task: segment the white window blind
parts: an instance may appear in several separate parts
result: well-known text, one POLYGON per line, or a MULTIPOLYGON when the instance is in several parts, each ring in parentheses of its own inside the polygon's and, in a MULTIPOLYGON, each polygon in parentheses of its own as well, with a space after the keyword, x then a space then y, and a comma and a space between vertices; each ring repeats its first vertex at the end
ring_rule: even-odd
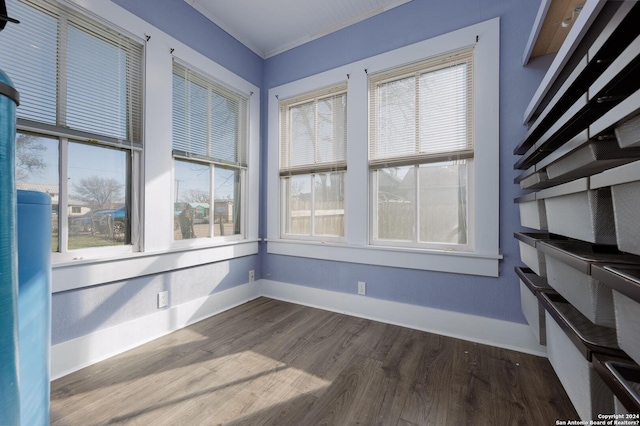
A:
POLYGON ((173 66, 173 148, 175 156, 204 160, 213 163, 246 167, 246 148, 248 117, 248 99, 244 96, 228 89, 220 84, 174 61, 173 66))
POLYGON ((370 80, 370 132, 369 163, 372 168, 392 167, 433 162, 457 160, 473 157, 473 110, 473 49, 453 53, 371 76, 370 80))
POLYGON ((21 105, 17 110, 17 117, 38 127, 61 132, 75 134, 119 144, 142 144, 142 76, 143 44, 56 3, 44 0, 7 0, 7 6, 13 16, 21 20, 20 24, 7 27, 0 38, 0 65, 11 77, 21 96, 21 105))
POLYGON ((281 176, 310 173, 317 173, 346 170, 346 140, 347 124, 346 115, 347 103, 346 84, 280 102, 280 172, 281 176))

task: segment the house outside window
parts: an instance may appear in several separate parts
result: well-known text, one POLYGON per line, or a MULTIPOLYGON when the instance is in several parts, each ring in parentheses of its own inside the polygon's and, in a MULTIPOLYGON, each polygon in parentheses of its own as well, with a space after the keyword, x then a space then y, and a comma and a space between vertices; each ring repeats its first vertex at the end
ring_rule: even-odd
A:
POLYGON ((132 217, 139 213, 139 205, 133 194, 137 192, 139 168, 142 146, 142 79, 144 46, 141 42, 63 6, 55 2, 43 0, 16 1, 8 0, 7 6, 21 21, 20 25, 7 27, 0 39, 0 66, 10 75, 21 96, 21 104, 17 111, 16 164, 18 189, 46 187, 52 198, 53 219, 52 250, 57 258, 76 258, 79 252, 90 250, 108 253, 129 252, 139 249, 137 226, 132 226, 132 217))

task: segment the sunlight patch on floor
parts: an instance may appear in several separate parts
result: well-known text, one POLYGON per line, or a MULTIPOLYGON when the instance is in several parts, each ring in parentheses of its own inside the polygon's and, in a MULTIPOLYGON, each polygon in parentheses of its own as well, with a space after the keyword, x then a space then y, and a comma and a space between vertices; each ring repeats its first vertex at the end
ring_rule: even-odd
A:
MULTIPOLYGON (((96 424, 114 421, 144 423, 153 422, 166 423, 179 422, 186 412, 203 421, 214 421, 218 423, 234 422, 308 393, 317 391, 328 386, 329 382, 262 354, 249 350, 208 359, 201 349, 178 358, 175 365, 169 365, 144 377, 140 371, 132 371, 125 382, 94 375, 80 393, 67 397, 60 395, 52 399, 52 409, 59 405, 65 405, 65 411, 74 413, 62 419, 51 419, 66 424, 85 424, 88 417, 96 424), (110 406, 119 414, 94 412, 91 405, 107 398, 110 406), (291 384, 303 381, 307 384, 304 393, 291 384), (123 412, 116 407, 127 405, 127 412, 123 412)), ((110 377, 123 372, 110 371, 110 377)))

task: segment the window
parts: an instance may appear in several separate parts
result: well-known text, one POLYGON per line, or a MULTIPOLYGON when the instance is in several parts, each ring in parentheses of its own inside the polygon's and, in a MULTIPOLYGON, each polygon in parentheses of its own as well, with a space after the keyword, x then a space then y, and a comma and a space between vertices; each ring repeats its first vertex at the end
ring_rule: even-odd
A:
POLYGON ((20 25, 7 27, 0 38, 0 66, 11 76, 21 96, 21 104, 17 111, 17 189, 34 189, 49 193, 52 197, 53 218, 52 251, 75 257, 78 250, 98 248, 107 252, 130 251, 137 247, 137 230, 132 228, 131 217, 139 209, 135 200, 139 159, 142 148, 142 70, 143 44, 56 3, 44 0, 10 1, 6 4, 21 21, 20 25))
MULTIPOLYGON (((0 37, 0 68, 7 72, 19 91, 16 173, 19 188, 36 190, 50 194, 53 206, 52 235, 52 291, 58 292, 180 269, 257 254, 259 250, 259 226, 260 88, 111 1, 45 0, 7 0, 10 15, 21 20, 21 24, 6 26, 0 37), (175 188, 175 159, 210 167, 211 163, 192 155, 184 158, 172 155, 172 58, 214 77, 216 81, 249 99, 247 124, 246 170, 227 163, 216 164, 210 186, 211 190, 226 194, 220 213, 227 213, 222 227, 225 237, 215 238, 221 233, 219 221, 210 230, 211 237, 176 242, 170 237, 174 223, 174 196, 185 189, 188 182, 180 182, 180 188, 175 188), (101 185, 92 200, 82 195, 81 179, 85 179, 85 187, 93 187, 88 178, 96 176, 115 185, 101 185), (242 220, 235 220, 238 210, 232 208, 227 196, 242 201, 242 220), (242 238, 227 235, 240 227, 242 238)), ((208 214, 196 205, 193 216, 208 214)), ((203 227, 196 223, 194 229, 203 227)))
POLYGON ((174 166, 174 223, 173 232, 174 240, 219 237, 235 239, 242 237, 244 212, 243 192, 247 161, 248 98, 227 88, 174 60, 173 71, 173 144, 174 166))
POLYGON ((344 193, 346 169, 346 137, 347 127, 346 114, 347 102, 346 85, 341 85, 336 87, 280 102, 281 135, 280 144, 280 171, 282 202, 282 234, 288 237, 319 238, 338 238, 344 236, 344 193))
POLYGON ((267 253, 364 264, 497 277, 501 256, 499 248, 499 18, 489 20, 290 82, 270 89, 268 99, 267 253), (315 163, 325 148, 316 136, 323 133, 312 127, 298 139, 309 148, 308 155, 286 145, 298 142, 286 132, 293 133, 293 113, 307 105, 309 123, 315 101, 332 95, 321 89, 341 86, 346 81, 347 96, 345 126, 349 143, 343 162, 324 168, 315 163), (341 236, 332 238, 316 234, 328 233, 313 211, 334 194, 340 194, 340 205, 346 212, 341 236), (330 182, 332 191, 318 191, 326 181, 330 182), (331 175, 341 173, 341 182, 331 175))
POLYGON ((371 172, 372 204, 372 243, 411 245, 467 251, 471 246, 472 224, 469 220, 471 206, 467 201, 474 184, 472 171, 473 163, 473 50, 466 50, 369 76, 370 121, 369 134, 369 165, 371 172))

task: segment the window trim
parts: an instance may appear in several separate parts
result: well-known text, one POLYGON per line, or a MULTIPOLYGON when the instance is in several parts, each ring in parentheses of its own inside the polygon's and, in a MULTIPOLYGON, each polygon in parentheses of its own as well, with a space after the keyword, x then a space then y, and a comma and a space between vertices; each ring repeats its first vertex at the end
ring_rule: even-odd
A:
MULTIPOLYGON (((132 213, 132 226, 138 226, 140 251, 125 253, 82 253, 82 259, 52 259, 53 275, 52 293, 150 274, 258 254, 259 198, 260 175, 260 88, 128 11, 112 2, 87 2, 83 0, 55 0, 106 25, 139 39, 150 38, 146 44, 143 71, 143 141, 153 141, 154 149, 137 150, 132 180, 138 179, 141 185, 132 187, 133 195, 141 201, 137 211, 132 213), (173 247, 168 227, 173 225, 173 216, 170 209, 173 201, 170 196, 172 151, 171 146, 171 92, 172 60, 174 56, 200 70, 204 70, 228 87, 249 95, 247 170, 245 180, 246 227, 243 241, 211 241, 204 245, 191 247, 173 247), (126 268, 112 267, 123 264, 126 268)), ((73 133, 73 139, 84 140, 73 133)))
MULTIPOLYGON (((259 202, 259 161, 260 91, 257 87, 197 52, 171 39, 176 47, 174 53, 162 50, 163 60, 165 78, 168 83, 169 94, 163 99, 164 105, 154 104, 148 109, 157 108, 162 109, 164 120, 172 124, 171 88, 173 72, 173 60, 210 79, 229 90, 247 97, 246 124, 246 166, 240 167, 242 188, 241 201, 244 205, 241 215, 241 234, 232 236, 200 238, 185 240, 173 240, 173 218, 174 162, 176 158, 203 163, 224 166, 230 165, 196 157, 186 158, 173 151, 171 125, 167 134, 158 135, 157 129, 146 128, 146 132, 153 132, 165 141, 166 150, 153 152, 146 150, 147 162, 149 162, 149 156, 153 156, 152 164, 156 165, 156 160, 167 165, 168 173, 167 186, 156 188, 151 192, 155 195, 162 190, 168 225, 163 235, 150 235, 155 241, 145 238, 146 245, 161 243, 162 250, 180 250, 212 248, 258 240, 259 202), (167 187, 173 189, 165 194, 167 187), (248 200, 256 200, 250 204, 248 200)), ((149 51, 155 45, 149 43, 149 51)), ((155 208, 161 208, 158 203, 155 208)))
POLYGON ((499 17, 477 24, 295 81, 270 89, 268 99, 268 116, 267 253, 346 262, 495 277, 499 276, 499 263, 502 258, 499 249, 499 174, 499 17), (475 114, 473 123, 475 135, 474 155, 476 192, 474 200, 476 224, 483 224, 475 227, 475 245, 473 252, 453 252, 445 250, 370 245, 371 192, 368 159, 368 73, 377 73, 465 47, 475 43, 475 114), (314 241, 294 241, 280 238, 281 210, 278 165, 279 117, 278 98, 291 97, 342 82, 348 78, 348 141, 347 158, 349 177, 345 185, 345 243, 314 241))

